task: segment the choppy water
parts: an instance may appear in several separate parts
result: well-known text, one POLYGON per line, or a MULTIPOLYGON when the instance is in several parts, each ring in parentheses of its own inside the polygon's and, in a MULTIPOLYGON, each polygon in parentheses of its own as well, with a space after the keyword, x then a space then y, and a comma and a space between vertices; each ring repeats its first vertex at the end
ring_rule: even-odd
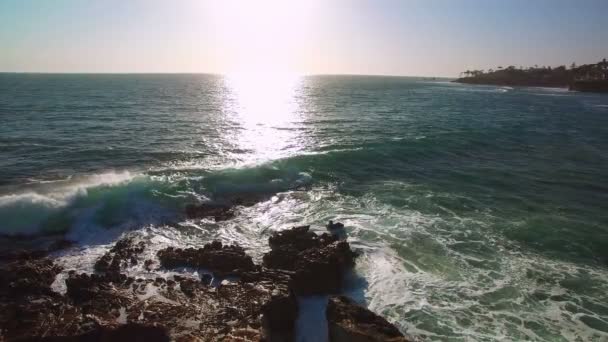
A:
MULTIPOLYGON (((239 243, 258 259, 267 249, 266 241, 271 232, 301 224, 313 224, 319 230, 329 218, 344 222, 354 247, 363 253, 348 293, 367 302, 370 308, 394 321, 405 331, 440 341, 543 340, 548 341, 608 341, 608 96, 549 89, 519 89, 463 85, 394 77, 321 76, 294 79, 268 77, 244 79, 205 75, 4 75, 0 76, 0 232, 6 235, 63 232, 81 246, 57 256, 65 266, 91 272, 93 263, 120 234, 132 234, 152 242, 148 255, 168 245, 195 246, 215 238, 239 243), (182 219, 185 204, 231 192, 279 191, 274 199, 242 210, 236 219, 220 223, 182 219)), ((135 267, 128 272, 145 276, 145 270, 135 267)))

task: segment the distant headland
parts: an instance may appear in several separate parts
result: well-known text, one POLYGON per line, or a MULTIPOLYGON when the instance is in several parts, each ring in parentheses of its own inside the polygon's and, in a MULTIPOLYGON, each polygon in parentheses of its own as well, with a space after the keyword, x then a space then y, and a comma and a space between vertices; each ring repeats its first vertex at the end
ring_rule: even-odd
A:
POLYGON ((487 85, 514 86, 551 87, 567 87, 571 90, 577 91, 600 92, 608 92, 608 62, 605 58, 597 63, 578 66, 573 62, 569 68, 563 65, 555 68, 536 65, 528 68, 509 66, 504 68, 500 66, 496 69, 482 70, 468 70, 461 73, 461 77, 453 81, 460 83, 487 85))

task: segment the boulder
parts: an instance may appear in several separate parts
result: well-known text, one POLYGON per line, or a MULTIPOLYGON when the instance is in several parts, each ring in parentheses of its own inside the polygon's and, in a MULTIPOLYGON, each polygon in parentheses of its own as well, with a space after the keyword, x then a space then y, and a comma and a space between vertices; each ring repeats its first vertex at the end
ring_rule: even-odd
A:
POLYGON ((188 218, 213 218, 216 222, 228 220, 234 217, 232 206, 228 205, 212 203, 203 203, 198 205, 192 204, 186 206, 185 211, 188 218))
POLYGON ((145 245, 143 241, 137 242, 131 238, 124 238, 115 243, 115 245, 97 261, 94 266, 95 270, 99 272, 103 272, 118 273, 129 264, 133 265, 137 263, 137 255, 141 254, 145 249, 145 245))
POLYGON ((178 249, 170 247, 159 251, 157 254, 162 266, 166 268, 187 267, 196 267, 206 269, 220 276, 233 274, 237 274, 241 271, 253 270, 255 267, 251 257, 245 253, 242 247, 235 245, 231 245, 223 246, 220 241, 215 241, 201 248, 197 249, 192 248, 184 249, 178 249))
POLYGON ((36 258, 28 254, 24 254, 22 259, 16 259, 0 265, 0 293, 12 296, 23 296, 35 294, 47 294, 51 293, 50 285, 53 283, 57 274, 61 271, 61 267, 57 266, 50 260, 46 258, 36 258))
POLYGON ((406 337, 392 324, 383 318, 364 307, 360 306, 350 299, 342 296, 330 297, 326 312, 328 323, 329 337, 331 342, 379 342, 383 341, 402 342, 413 342, 414 340, 406 337))
POLYGON ((264 326, 264 330, 267 335, 267 340, 272 341, 293 341, 295 334, 295 323, 298 316, 298 306, 295 297, 291 295, 277 295, 274 296, 262 306, 261 311, 263 316, 262 321, 264 326))
POLYGON ((318 235, 309 231, 310 226, 299 226, 291 229, 278 232, 273 234, 269 239, 269 244, 272 250, 263 256, 263 261, 264 267, 287 270, 295 270, 295 263, 298 258, 300 253, 309 249, 323 247, 338 240, 337 238, 325 233, 318 235))
POLYGON ((348 242, 342 241, 338 241, 324 247, 318 248, 312 248, 299 253, 295 265, 295 274, 291 277, 290 286, 295 293, 299 295, 308 295, 331 294, 339 292, 342 289, 344 274, 354 266, 356 254, 350 249, 348 242))

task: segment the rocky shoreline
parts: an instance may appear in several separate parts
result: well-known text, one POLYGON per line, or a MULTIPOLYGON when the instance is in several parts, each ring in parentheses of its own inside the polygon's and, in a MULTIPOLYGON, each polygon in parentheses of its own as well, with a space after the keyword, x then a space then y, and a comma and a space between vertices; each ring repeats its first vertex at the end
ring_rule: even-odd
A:
MULTIPOLYGON (((357 256, 345 239, 331 233, 317 234, 309 230, 309 226, 302 226, 274 233, 269 239, 270 251, 264 255, 262 265, 255 264, 243 248, 214 241, 199 248, 182 249, 169 247, 158 251, 156 258, 143 261, 145 268, 151 272, 187 267, 209 271, 200 277, 174 275, 169 277, 141 278, 130 277, 123 273, 125 267, 142 261, 137 258, 147 247, 144 243, 127 237, 120 240, 94 264, 95 273, 89 274, 66 270, 55 264, 49 255, 50 251, 68 247, 68 243, 58 243, 49 250, 4 252, 0 257, 0 341, 170 341, 294 341, 299 310, 297 298, 319 294, 328 298, 326 313, 329 341, 411 341, 416 340, 403 335, 394 325, 348 298, 339 295, 344 285, 344 274, 353 268, 357 256), (65 293, 54 292, 51 287, 61 272, 65 273, 65 293)), ((188 216, 208 216, 223 220, 234 216, 231 207, 189 207, 188 216)))

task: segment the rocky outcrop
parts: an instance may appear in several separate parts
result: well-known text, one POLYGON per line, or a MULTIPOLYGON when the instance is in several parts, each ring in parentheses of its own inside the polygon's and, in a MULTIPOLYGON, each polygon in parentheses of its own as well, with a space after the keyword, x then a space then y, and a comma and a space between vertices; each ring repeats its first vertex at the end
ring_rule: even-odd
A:
POLYGON ((196 205, 193 204, 186 206, 185 211, 188 218, 213 218, 216 222, 228 220, 235 216, 232 207, 228 205, 208 203, 205 203, 196 205))
POLYGON ((350 299, 342 296, 330 297, 326 312, 328 321, 329 337, 331 342, 379 342, 383 341, 402 342, 415 341, 412 339, 406 338, 397 328, 386 320, 367 309, 360 306, 350 299))
POLYGON ((235 217, 235 208, 239 206, 249 207, 261 202, 269 200, 275 193, 236 193, 219 198, 213 201, 197 204, 191 204, 186 206, 185 211, 187 217, 192 219, 195 218, 212 218, 217 222, 228 220, 235 217))
POLYGON ((355 260, 356 254, 352 252, 348 243, 344 241, 339 241, 321 248, 312 248, 299 253, 295 266, 295 273, 291 280, 290 285, 294 292, 299 295, 336 294, 343 288, 343 281, 345 273, 355 265, 355 260))
POLYGON ((16 260, 0 267, 0 291, 6 295, 15 296, 22 296, 34 294, 46 294, 51 293, 50 286, 56 276, 62 269, 54 264, 48 259, 42 258, 36 259, 16 260))
POLYGON ((295 270, 296 266, 296 261, 300 252, 312 249, 326 246, 338 240, 332 235, 324 233, 322 235, 318 235, 313 232, 309 231, 310 226, 299 226, 291 229, 278 232, 272 235, 269 239, 269 245, 272 250, 263 256, 263 263, 265 267, 288 270, 295 270))
POLYGON ((263 262, 265 267, 294 271, 289 284, 297 295, 307 295, 337 293, 342 287, 344 273, 354 266, 355 253, 351 251, 349 244, 344 241, 337 241, 336 236, 325 233, 318 235, 309 231, 309 226, 302 226, 276 233, 268 239, 272 250, 264 255, 263 262))
POLYGON ((167 332, 163 327, 139 324, 135 323, 131 323, 115 327, 100 327, 85 333, 75 336, 56 336, 34 339, 41 342, 75 342, 79 341, 98 342, 118 342, 122 341, 143 342, 169 342, 170 338, 167 332))
POLYGON ((157 255, 162 266, 166 268, 187 267, 194 267, 203 268, 222 276, 232 274, 237 274, 241 271, 246 271, 253 270, 255 267, 251 257, 247 255, 242 247, 234 245, 224 246, 219 241, 215 241, 207 244, 202 248, 196 249, 193 248, 183 249, 174 248, 170 247, 159 251, 157 255))
POLYGON ((130 238, 124 238, 115 243, 115 245, 96 262, 94 266, 94 269, 99 272, 105 272, 118 273, 129 264, 133 265, 137 264, 137 255, 141 254, 145 249, 145 245, 143 241, 137 242, 130 238))
MULTIPOLYGON (((211 281, 211 276, 191 277, 177 275, 167 278, 159 276, 146 279, 129 277, 121 272, 125 266, 135 262, 146 246, 131 239, 121 239, 95 264, 96 274, 79 274, 71 270, 65 279, 66 291, 64 295, 52 291, 50 287, 61 269, 41 253, 26 253, 0 256, 0 340, 95 341, 121 340, 136 341, 293 341, 295 337, 295 325, 298 315, 297 295, 337 293, 343 287, 342 278, 344 273, 354 265, 355 255, 348 243, 328 234, 316 235, 306 225, 274 234, 269 240, 272 250, 264 256, 264 266, 255 265, 243 248, 214 241, 198 249, 165 248, 157 253, 160 265, 165 268, 190 267, 207 269, 219 280, 228 275, 237 276, 236 280, 211 281)), ((331 341, 405 341, 396 328, 378 316, 342 297, 331 299, 327 312, 331 341)), ((144 263, 150 267, 154 261, 144 263)))

